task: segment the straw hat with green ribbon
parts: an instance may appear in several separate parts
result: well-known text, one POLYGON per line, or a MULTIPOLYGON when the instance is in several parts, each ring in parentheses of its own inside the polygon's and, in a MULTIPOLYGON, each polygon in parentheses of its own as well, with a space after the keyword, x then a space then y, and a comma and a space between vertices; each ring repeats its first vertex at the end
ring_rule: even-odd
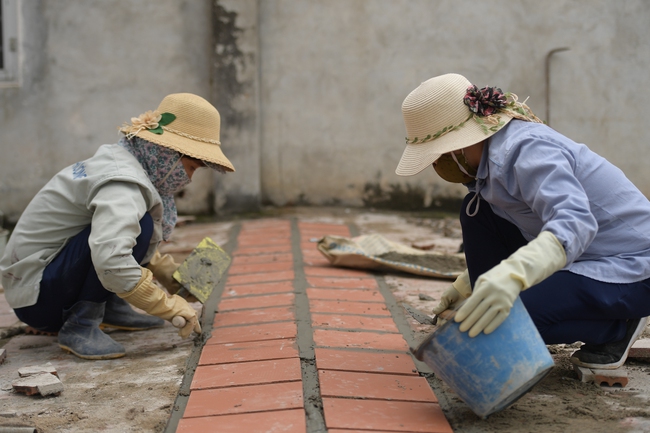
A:
POLYGON ((125 124, 119 130, 129 137, 137 136, 151 142, 177 151, 182 154, 210 163, 218 164, 228 171, 235 171, 234 167, 221 150, 220 133, 220 116, 216 108, 207 101, 199 96, 188 93, 178 93, 166 96, 156 110, 146 112, 137 117, 131 118, 131 124, 125 124))
POLYGON ((446 74, 429 79, 422 83, 406 97, 402 105, 402 111, 407 132, 406 146, 395 173, 401 176, 415 175, 428 167, 443 154, 464 148, 480 142, 493 135, 514 118, 538 123, 542 123, 525 104, 517 101, 517 95, 510 93, 503 93, 498 87, 486 87, 479 89, 462 76, 457 74, 446 74))

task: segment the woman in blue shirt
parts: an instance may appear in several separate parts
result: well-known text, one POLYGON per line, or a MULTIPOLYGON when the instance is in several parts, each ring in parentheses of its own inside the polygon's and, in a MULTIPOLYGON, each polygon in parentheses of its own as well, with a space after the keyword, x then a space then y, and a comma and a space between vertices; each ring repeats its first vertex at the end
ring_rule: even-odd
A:
POLYGON ((467 297, 454 318, 472 338, 482 332, 490 334, 506 319, 516 297, 520 296, 546 344, 584 342, 583 346, 570 358, 575 364, 591 368, 616 369, 624 363, 630 347, 645 328, 650 311, 650 203, 619 169, 595 153, 544 125, 518 97, 495 87, 478 88, 458 74, 446 74, 426 81, 408 95, 402 106, 407 133, 407 146, 396 170, 397 175, 414 175, 431 165, 444 180, 466 184, 470 192, 464 200, 460 218, 468 269, 445 292, 434 314, 456 307, 467 297))

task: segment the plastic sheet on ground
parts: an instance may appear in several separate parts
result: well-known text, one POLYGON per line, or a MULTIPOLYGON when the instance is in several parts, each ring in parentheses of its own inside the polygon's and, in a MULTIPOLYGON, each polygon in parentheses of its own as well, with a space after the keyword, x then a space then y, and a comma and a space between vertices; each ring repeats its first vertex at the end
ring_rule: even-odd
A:
POLYGON ((423 251, 389 240, 378 234, 373 234, 349 238, 332 235, 325 236, 317 244, 318 249, 333 265, 352 268, 371 269, 388 271, 393 270, 430 277, 454 279, 467 268, 464 254, 448 254, 432 251, 423 251))

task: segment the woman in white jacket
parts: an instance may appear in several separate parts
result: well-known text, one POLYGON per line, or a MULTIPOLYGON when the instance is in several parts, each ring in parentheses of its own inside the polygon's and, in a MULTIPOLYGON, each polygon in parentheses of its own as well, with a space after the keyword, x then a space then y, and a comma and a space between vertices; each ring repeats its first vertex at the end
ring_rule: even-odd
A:
POLYGON ((220 148, 220 115, 209 102, 194 94, 180 93, 166 96, 157 109, 142 114, 120 129, 125 135, 118 144, 102 145, 93 157, 67 167, 54 176, 31 201, 19 219, 0 261, 0 270, 6 298, 20 320, 39 331, 58 332, 58 342, 63 349, 85 359, 108 359, 124 356, 125 348, 101 331, 100 324, 130 330, 146 329, 163 325, 162 319, 171 321, 175 316, 183 317, 187 324, 178 332, 184 337, 201 330, 195 310, 182 298, 176 295, 170 297, 151 280, 155 277, 173 292, 171 273, 178 267, 169 256, 160 256, 156 248, 161 241, 169 239, 177 218, 173 195, 189 184, 196 168, 207 167, 223 172, 235 170, 220 148), (150 314, 137 314, 126 302, 150 314))

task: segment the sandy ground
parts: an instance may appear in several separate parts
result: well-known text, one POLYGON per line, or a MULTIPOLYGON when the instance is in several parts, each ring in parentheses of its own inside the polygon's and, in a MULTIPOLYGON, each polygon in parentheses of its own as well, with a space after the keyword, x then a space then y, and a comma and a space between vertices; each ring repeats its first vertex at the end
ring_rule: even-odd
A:
MULTIPOLYGON (((55 338, 20 334, 7 337, 7 329, 0 329, 0 347, 7 349, 7 359, 0 367, 0 426, 21 425, 36 427, 40 432, 163 432, 171 413, 193 344, 193 340, 182 340, 168 324, 165 328, 135 333, 114 332, 110 335, 126 347, 127 357, 106 361, 84 361, 60 351, 55 338), (10 384, 18 378, 17 369, 26 366, 40 365, 51 362, 58 371, 65 388, 61 395, 54 397, 35 397, 15 393, 10 384)), ((486 420, 480 419, 443 383, 433 377, 431 381, 447 416, 455 432, 514 432, 650 432, 650 363, 631 359, 626 365, 630 384, 625 388, 606 388, 580 382, 568 359, 575 347, 550 346, 556 365, 548 376, 512 406, 486 420)), ((455 218, 429 218, 424 214, 389 213, 340 209, 297 208, 285 210, 267 210, 266 217, 299 215, 302 220, 354 224, 359 234, 379 233, 391 240, 409 245, 422 242, 434 244, 437 251, 454 253, 460 245, 460 228, 455 218)), ((385 274, 385 280, 397 299, 428 315, 449 282, 401 274, 385 274)), ((205 233, 205 227, 190 223, 175 230, 175 241, 165 247, 180 258, 191 250, 205 233)), ((225 245, 232 222, 212 223, 210 236, 221 245, 225 245)), ((434 329, 407 316, 415 339, 423 338, 434 329)))

